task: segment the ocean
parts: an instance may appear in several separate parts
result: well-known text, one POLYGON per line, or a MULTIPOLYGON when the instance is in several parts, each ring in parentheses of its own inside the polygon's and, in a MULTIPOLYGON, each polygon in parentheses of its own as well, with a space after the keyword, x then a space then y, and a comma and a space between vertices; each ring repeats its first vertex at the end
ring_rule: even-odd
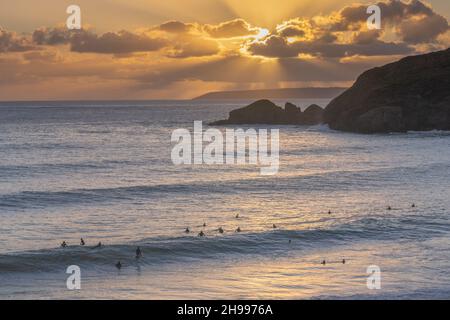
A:
MULTIPOLYGON (((325 126, 272 126, 280 130, 280 166, 277 175, 262 176, 257 165, 174 165, 171 160, 171 133, 178 128, 192 129, 195 120, 211 121, 225 119, 231 110, 246 105, 248 101, 111 101, 107 102, 0 102, 0 299, 357 299, 450 299, 450 132, 410 132, 402 134, 361 135, 334 131, 325 126), (68 290, 66 269, 73 264, 80 268, 81 290, 68 290), (368 287, 368 266, 379 267, 379 288, 368 287), (137 246, 144 252, 141 260, 134 259, 137 246), (123 265, 119 271, 114 265, 119 261, 123 265), (63 240, 69 245, 65 248, 59 247, 63 240), (80 246, 80 237, 85 240, 86 246, 80 246), (205 237, 196 236, 203 229, 205 237), (99 241, 104 246, 93 248, 99 241)), ((302 108, 314 102, 324 107, 328 100, 291 100, 302 108)))

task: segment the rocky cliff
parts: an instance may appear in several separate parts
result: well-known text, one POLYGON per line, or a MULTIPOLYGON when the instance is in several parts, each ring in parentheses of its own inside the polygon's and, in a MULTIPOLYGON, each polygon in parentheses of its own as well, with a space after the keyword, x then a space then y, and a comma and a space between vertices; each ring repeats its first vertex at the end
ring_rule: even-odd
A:
POLYGON ((352 87, 330 102, 324 112, 324 122, 329 124, 330 128, 339 130, 363 133, 402 132, 410 130, 422 131, 435 129, 442 130, 450 130, 450 49, 447 50, 405 58, 400 61, 366 71, 360 76, 352 87))

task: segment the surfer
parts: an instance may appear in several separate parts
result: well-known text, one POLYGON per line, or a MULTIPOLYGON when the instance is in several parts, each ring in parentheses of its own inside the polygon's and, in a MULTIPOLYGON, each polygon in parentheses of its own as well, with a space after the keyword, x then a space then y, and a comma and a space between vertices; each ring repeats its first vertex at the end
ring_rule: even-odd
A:
POLYGON ((239 214, 236 214, 236 217, 234 218, 238 219, 239 218, 239 214))
POLYGON ((204 237, 205 236, 205 232, 204 234, 203 230, 197 235, 200 237, 204 237))
POLYGON ((80 241, 80 245, 83 246, 85 245, 85 242, 83 238, 81 238, 80 241))
POLYGON ((203 227, 206 227, 206 222, 204 222, 203 225, 203 227))
POLYGON ((342 261, 342 264, 345 264, 346 262, 346 260, 344 258, 342 261))
POLYGON ((61 244, 62 249, 63 248, 67 247, 67 244, 64 240, 61 244))
POLYGON ((223 234, 224 232, 223 228, 221 227, 220 226, 218 230, 219 232, 219 233, 223 234))
POLYGON ((236 230, 236 232, 241 232, 241 230, 239 226, 236 230))
POLYGON ((141 247, 137 247, 136 252, 136 259, 138 259, 142 257, 142 252, 140 248, 141 247))
POLYGON ((122 267, 122 265, 120 261, 118 261, 115 266, 116 266, 116 267, 119 271, 122 267))
POLYGON ((413 208, 417 207, 416 206, 414 203, 410 206, 413 208))
POLYGON ((102 243, 100 242, 95 246, 92 248, 98 248, 102 247, 102 243))
POLYGON ((388 205, 387 210, 392 210, 392 208, 393 207, 389 206, 388 205))
POLYGON ((189 228, 186 228, 185 231, 185 233, 190 233, 190 232, 189 228))
POLYGON ((272 227, 274 228, 272 229, 274 229, 278 228, 277 227, 274 223, 272 227))
POLYGON ((323 265, 327 264, 326 263, 326 261, 324 260, 320 263, 323 265))

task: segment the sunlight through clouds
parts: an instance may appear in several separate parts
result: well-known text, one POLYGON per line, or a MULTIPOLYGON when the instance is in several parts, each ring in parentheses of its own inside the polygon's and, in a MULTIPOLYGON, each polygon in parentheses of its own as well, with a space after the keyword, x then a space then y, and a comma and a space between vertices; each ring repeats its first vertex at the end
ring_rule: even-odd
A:
POLYGON ((445 7, 441 1, 398 1, 386 0, 377 3, 382 7, 382 30, 366 30, 367 1, 290 1, 186 0, 182 4, 177 0, 124 1, 120 0, 79 1, 83 19, 82 30, 69 30, 65 29, 66 7, 71 2, 64 0, 52 7, 53 1, 43 0, 38 8, 29 9, 30 0, 18 0, 10 3, 0 13, 0 65, 2 69, 0 95, 6 99, 12 99, 26 87, 31 98, 45 98, 51 94, 48 90, 50 83, 58 88, 59 93, 70 98, 80 94, 85 97, 101 97, 110 83, 117 94, 138 98, 164 98, 167 94, 171 97, 189 98, 205 90, 264 88, 275 88, 289 84, 314 83, 323 86, 340 84, 347 86, 362 71, 397 59, 402 56, 446 48, 450 45, 449 26, 446 17, 449 12, 435 9, 445 7), (82 86, 87 80, 92 82, 90 86, 82 86), (77 88, 66 88, 70 83, 77 88))

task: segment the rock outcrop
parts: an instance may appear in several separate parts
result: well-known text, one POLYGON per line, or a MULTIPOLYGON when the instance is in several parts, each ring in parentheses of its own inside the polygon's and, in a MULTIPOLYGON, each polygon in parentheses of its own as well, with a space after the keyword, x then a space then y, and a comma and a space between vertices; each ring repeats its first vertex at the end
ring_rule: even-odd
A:
POLYGON ((303 119, 302 119, 304 124, 313 125, 322 123, 323 119, 324 109, 319 106, 315 104, 311 104, 308 108, 307 107, 303 113, 303 119))
POLYGON ((352 87, 330 102, 324 112, 324 121, 333 129, 352 132, 365 133, 378 133, 433 130, 450 130, 450 49, 447 50, 405 58, 400 61, 366 71, 360 76, 352 87))
POLYGON ((276 105, 272 102, 268 100, 259 100, 245 107, 231 111, 227 120, 222 120, 211 123, 211 125, 230 125, 253 124, 287 125, 313 125, 321 123, 324 110, 320 107, 316 105, 309 106, 303 113, 299 107, 287 102, 284 109, 276 105))

